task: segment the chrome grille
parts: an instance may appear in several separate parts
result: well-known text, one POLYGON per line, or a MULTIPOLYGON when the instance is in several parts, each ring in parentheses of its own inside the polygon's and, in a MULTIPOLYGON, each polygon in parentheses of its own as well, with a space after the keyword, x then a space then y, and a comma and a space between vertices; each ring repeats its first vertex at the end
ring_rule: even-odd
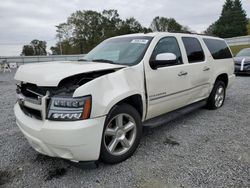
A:
POLYGON ((24 84, 20 85, 17 85, 17 94, 18 102, 22 110, 27 116, 37 119, 41 120, 45 120, 46 116, 47 106, 47 101, 49 97, 49 92, 44 93, 38 91, 42 90, 40 89, 36 85, 30 84, 24 84))

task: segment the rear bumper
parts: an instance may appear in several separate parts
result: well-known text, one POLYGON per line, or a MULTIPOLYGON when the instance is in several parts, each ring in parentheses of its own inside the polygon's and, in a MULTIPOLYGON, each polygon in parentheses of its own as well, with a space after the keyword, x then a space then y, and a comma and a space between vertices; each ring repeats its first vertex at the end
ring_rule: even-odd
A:
POLYGON ((86 120, 80 121, 67 122, 59 121, 51 121, 47 120, 43 121, 32 118, 25 115, 20 108, 19 104, 15 104, 14 111, 16 117, 16 121, 18 126, 30 144, 34 149, 40 153, 50 156, 54 157, 58 157, 71 160, 80 161, 87 161, 98 160, 100 153, 101 142, 104 123, 105 121, 105 116, 93 119, 86 120))

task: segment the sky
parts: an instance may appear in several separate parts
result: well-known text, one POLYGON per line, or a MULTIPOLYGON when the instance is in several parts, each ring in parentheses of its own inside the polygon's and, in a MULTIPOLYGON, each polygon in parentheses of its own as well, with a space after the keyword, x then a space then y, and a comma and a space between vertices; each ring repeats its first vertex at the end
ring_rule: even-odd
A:
MULTIPOLYGON (((143 26, 148 27, 154 17, 159 16, 175 18, 179 23, 185 26, 189 26, 193 30, 197 32, 205 31, 208 26, 219 18, 224 0, 209 0, 205 1, 199 0, 156 0, 152 1, 148 0, 84 0, 21 0, 0 0, 0 56, 5 56, 20 55, 23 45, 29 44, 32 39, 46 40, 48 48, 56 43, 56 25, 65 22, 68 16, 77 10, 93 10, 101 12, 104 9, 116 9, 123 19, 131 17, 135 17, 143 26)), ((250 0, 242 0, 243 7, 246 11, 249 18, 250 16, 250 0)))

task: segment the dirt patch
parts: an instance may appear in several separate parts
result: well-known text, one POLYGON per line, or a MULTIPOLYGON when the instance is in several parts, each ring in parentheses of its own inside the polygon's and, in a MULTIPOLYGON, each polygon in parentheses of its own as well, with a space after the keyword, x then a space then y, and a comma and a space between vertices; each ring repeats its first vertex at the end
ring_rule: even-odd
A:
POLYGON ((51 180, 55 178, 59 178, 63 176, 67 173, 67 169, 65 168, 59 168, 52 170, 47 173, 49 174, 45 176, 45 181, 47 181, 51 180))
POLYGON ((14 173, 10 171, 5 171, 7 170, 4 171, 0 170, 0 186, 3 185, 8 184, 6 183, 12 182, 15 176, 15 174, 14 173))
POLYGON ((37 154, 34 160, 34 161, 39 163, 42 164, 49 163, 47 162, 52 160, 53 159, 49 157, 41 154, 37 154))
POLYGON ((166 145, 176 146, 180 145, 180 143, 176 141, 171 137, 167 137, 163 143, 166 145))

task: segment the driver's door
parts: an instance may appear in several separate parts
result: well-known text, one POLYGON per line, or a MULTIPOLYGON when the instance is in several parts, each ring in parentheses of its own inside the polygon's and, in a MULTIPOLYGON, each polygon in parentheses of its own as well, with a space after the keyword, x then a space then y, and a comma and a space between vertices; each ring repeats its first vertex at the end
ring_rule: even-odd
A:
POLYGON ((148 107, 146 120, 171 111, 179 108, 186 105, 188 102, 188 94, 190 87, 190 81, 188 69, 189 64, 184 64, 181 51, 177 39, 174 37, 165 37, 160 39, 155 48, 150 59, 150 61, 154 60, 158 54, 167 53, 172 53, 176 55, 177 59, 177 63, 168 65, 158 68, 154 70, 149 66, 145 66, 145 71, 147 95, 147 101, 148 107))

